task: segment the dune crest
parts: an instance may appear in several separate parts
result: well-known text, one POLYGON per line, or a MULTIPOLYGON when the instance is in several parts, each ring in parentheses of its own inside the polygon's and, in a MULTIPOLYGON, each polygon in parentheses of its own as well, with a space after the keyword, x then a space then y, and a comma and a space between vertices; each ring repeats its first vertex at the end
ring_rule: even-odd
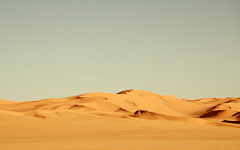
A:
POLYGON ((151 150, 161 149, 176 150, 234 150, 239 149, 240 131, 240 98, 208 98, 193 100, 189 100, 185 99, 181 100, 171 95, 160 95, 150 92, 130 89, 115 94, 103 93, 89 93, 63 98, 53 98, 36 101, 16 102, 12 102, 0 99, 0 149, 7 150, 40 150, 44 149, 49 150, 55 149, 66 150, 81 150, 85 149, 92 150, 115 150, 119 149, 126 150, 138 150, 142 149, 151 150))
POLYGON ((16 103, 18 102, 9 101, 1 99, 0 100, 0 105, 3 104, 9 104, 16 103))
POLYGON ((90 93, 64 98, 53 98, 36 101, 20 102, 11 102, 4 100, 0 100, 0 113, 15 116, 13 117, 19 116, 32 117, 40 119, 46 119, 60 117, 63 111, 72 114, 82 114, 95 115, 107 117, 124 118, 134 118, 154 120, 172 120, 183 121, 198 124, 206 124, 222 126, 240 127, 238 126, 240 119, 240 98, 207 98, 195 100, 180 100, 175 97, 170 95, 164 96, 149 92, 131 89, 129 90, 122 91, 116 94, 102 93, 90 93))

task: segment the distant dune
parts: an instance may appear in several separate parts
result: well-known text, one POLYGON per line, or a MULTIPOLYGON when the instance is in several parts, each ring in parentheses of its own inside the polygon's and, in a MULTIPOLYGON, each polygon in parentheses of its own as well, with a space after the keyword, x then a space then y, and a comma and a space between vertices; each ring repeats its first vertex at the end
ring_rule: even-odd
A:
MULTIPOLYGON (((162 96, 150 92, 135 90, 126 90, 116 94, 102 93, 90 93, 64 98, 53 98, 36 101, 18 102, 11 102, 4 100, 0 100, 0 143, 2 143, 2 149, 17 149, 14 146, 32 143, 31 147, 40 148, 45 141, 46 149, 51 149, 51 147, 59 147, 63 149, 140 149, 135 145, 124 146, 119 143, 130 143, 123 140, 132 139, 136 142, 140 139, 152 139, 151 143, 140 144, 143 149, 155 149, 159 148, 159 140, 166 140, 181 139, 185 142, 202 138, 203 142, 208 142, 205 147, 202 144, 193 146, 183 144, 183 149, 203 149, 213 145, 214 141, 209 142, 209 140, 218 139, 230 139, 231 141, 222 146, 223 142, 217 141, 217 146, 211 148, 220 149, 240 149, 240 145, 233 142, 234 141, 240 143, 240 98, 207 98, 195 100, 180 100, 172 95, 162 96), (100 145, 94 147, 91 143, 87 144, 86 139, 90 139, 96 143, 98 139, 111 140, 115 139, 115 144, 100 145), (66 146, 59 146, 61 140, 66 142, 66 146), (82 142, 83 148, 75 144, 80 141, 82 142), (204 141, 204 139, 209 139, 208 141, 204 141), (68 146, 69 139, 71 141, 68 146), (55 146, 51 145, 55 142, 55 146), (8 143, 15 143, 13 145, 8 143)), ((177 149, 176 145, 169 144, 162 148, 171 149, 177 149)), ((23 149, 32 149, 24 147, 23 149)))

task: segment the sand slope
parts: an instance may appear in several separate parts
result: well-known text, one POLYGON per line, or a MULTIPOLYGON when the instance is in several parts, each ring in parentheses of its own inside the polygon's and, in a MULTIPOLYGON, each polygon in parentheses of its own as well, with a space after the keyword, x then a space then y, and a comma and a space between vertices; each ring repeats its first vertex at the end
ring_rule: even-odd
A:
POLYGON ((100 93, 89 93, 65 98, 47 99, 38 101, 20 102, 9 102, 5 100, 0 100, 0 148, 5 149, 42 149, 40 145, 44 144, 46 149, 52 149, 53 147, 57 149, 136 149, 161 149, 160 143, 164 141, 170 144, 161 147, 165 149, 179 149, 177 142, 184 149, 206 149, 210 146, 213 149, 238 149, 240 140, 240 98, 207 98, 195 100, 180 100, 171 95, 163 96, 149 92, 136 90, 126 90, 116 94, 100 93), (183 145, 189 141, 195 142, 195 147, 192 145, 183 145), (109 140, 116 144, 102 144, 109 140), (226 139, 231 140, 227 142, 219 142, 226 139), (130 141, 135 144, 126 146, 130 141), (207 142, 204 146, 198 142, 207 142), (139 143, 142 139, 146 142, 139 143), (83 146, 78 146, 79 141, 83 146), (30 144, 29 148, 23 147, 30 144), (98 143, 95 146, 90 143, 98 143), (176 143, 174 146, 171 141, 176 143))

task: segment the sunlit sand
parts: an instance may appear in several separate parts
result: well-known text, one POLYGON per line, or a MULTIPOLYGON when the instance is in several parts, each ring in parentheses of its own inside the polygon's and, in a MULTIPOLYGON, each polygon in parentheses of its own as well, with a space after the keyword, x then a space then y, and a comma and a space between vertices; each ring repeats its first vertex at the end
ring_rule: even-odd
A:
POLYGON ((110 150, 144 150, 181 150, 239 150, 240 148, 240 98, 207 98, 195 100, 180 100, 172 95, 162 96, 150 92, 135 90, 126 90, 116 94, 102 93, 90 93, 64 98, 57 98, 23 102, 12 102, 5 100, 0 100, 0 150, 79 150, 83 149, 110 150))

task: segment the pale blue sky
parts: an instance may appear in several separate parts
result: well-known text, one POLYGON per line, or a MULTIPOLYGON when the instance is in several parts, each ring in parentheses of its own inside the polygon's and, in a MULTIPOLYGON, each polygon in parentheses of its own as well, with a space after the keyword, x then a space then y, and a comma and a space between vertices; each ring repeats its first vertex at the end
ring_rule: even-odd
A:
POLYGON ((38 0, 0 0, 0 99, 15 101, 25 101, 59 97, 65 97, 92 92, 116 93, 128 89, 134 89, 148 91, 163 95, 170 94, 178 98, 196 99, 206 97, 240 97, 240 0, 234 0, 139 0, 38 0))

